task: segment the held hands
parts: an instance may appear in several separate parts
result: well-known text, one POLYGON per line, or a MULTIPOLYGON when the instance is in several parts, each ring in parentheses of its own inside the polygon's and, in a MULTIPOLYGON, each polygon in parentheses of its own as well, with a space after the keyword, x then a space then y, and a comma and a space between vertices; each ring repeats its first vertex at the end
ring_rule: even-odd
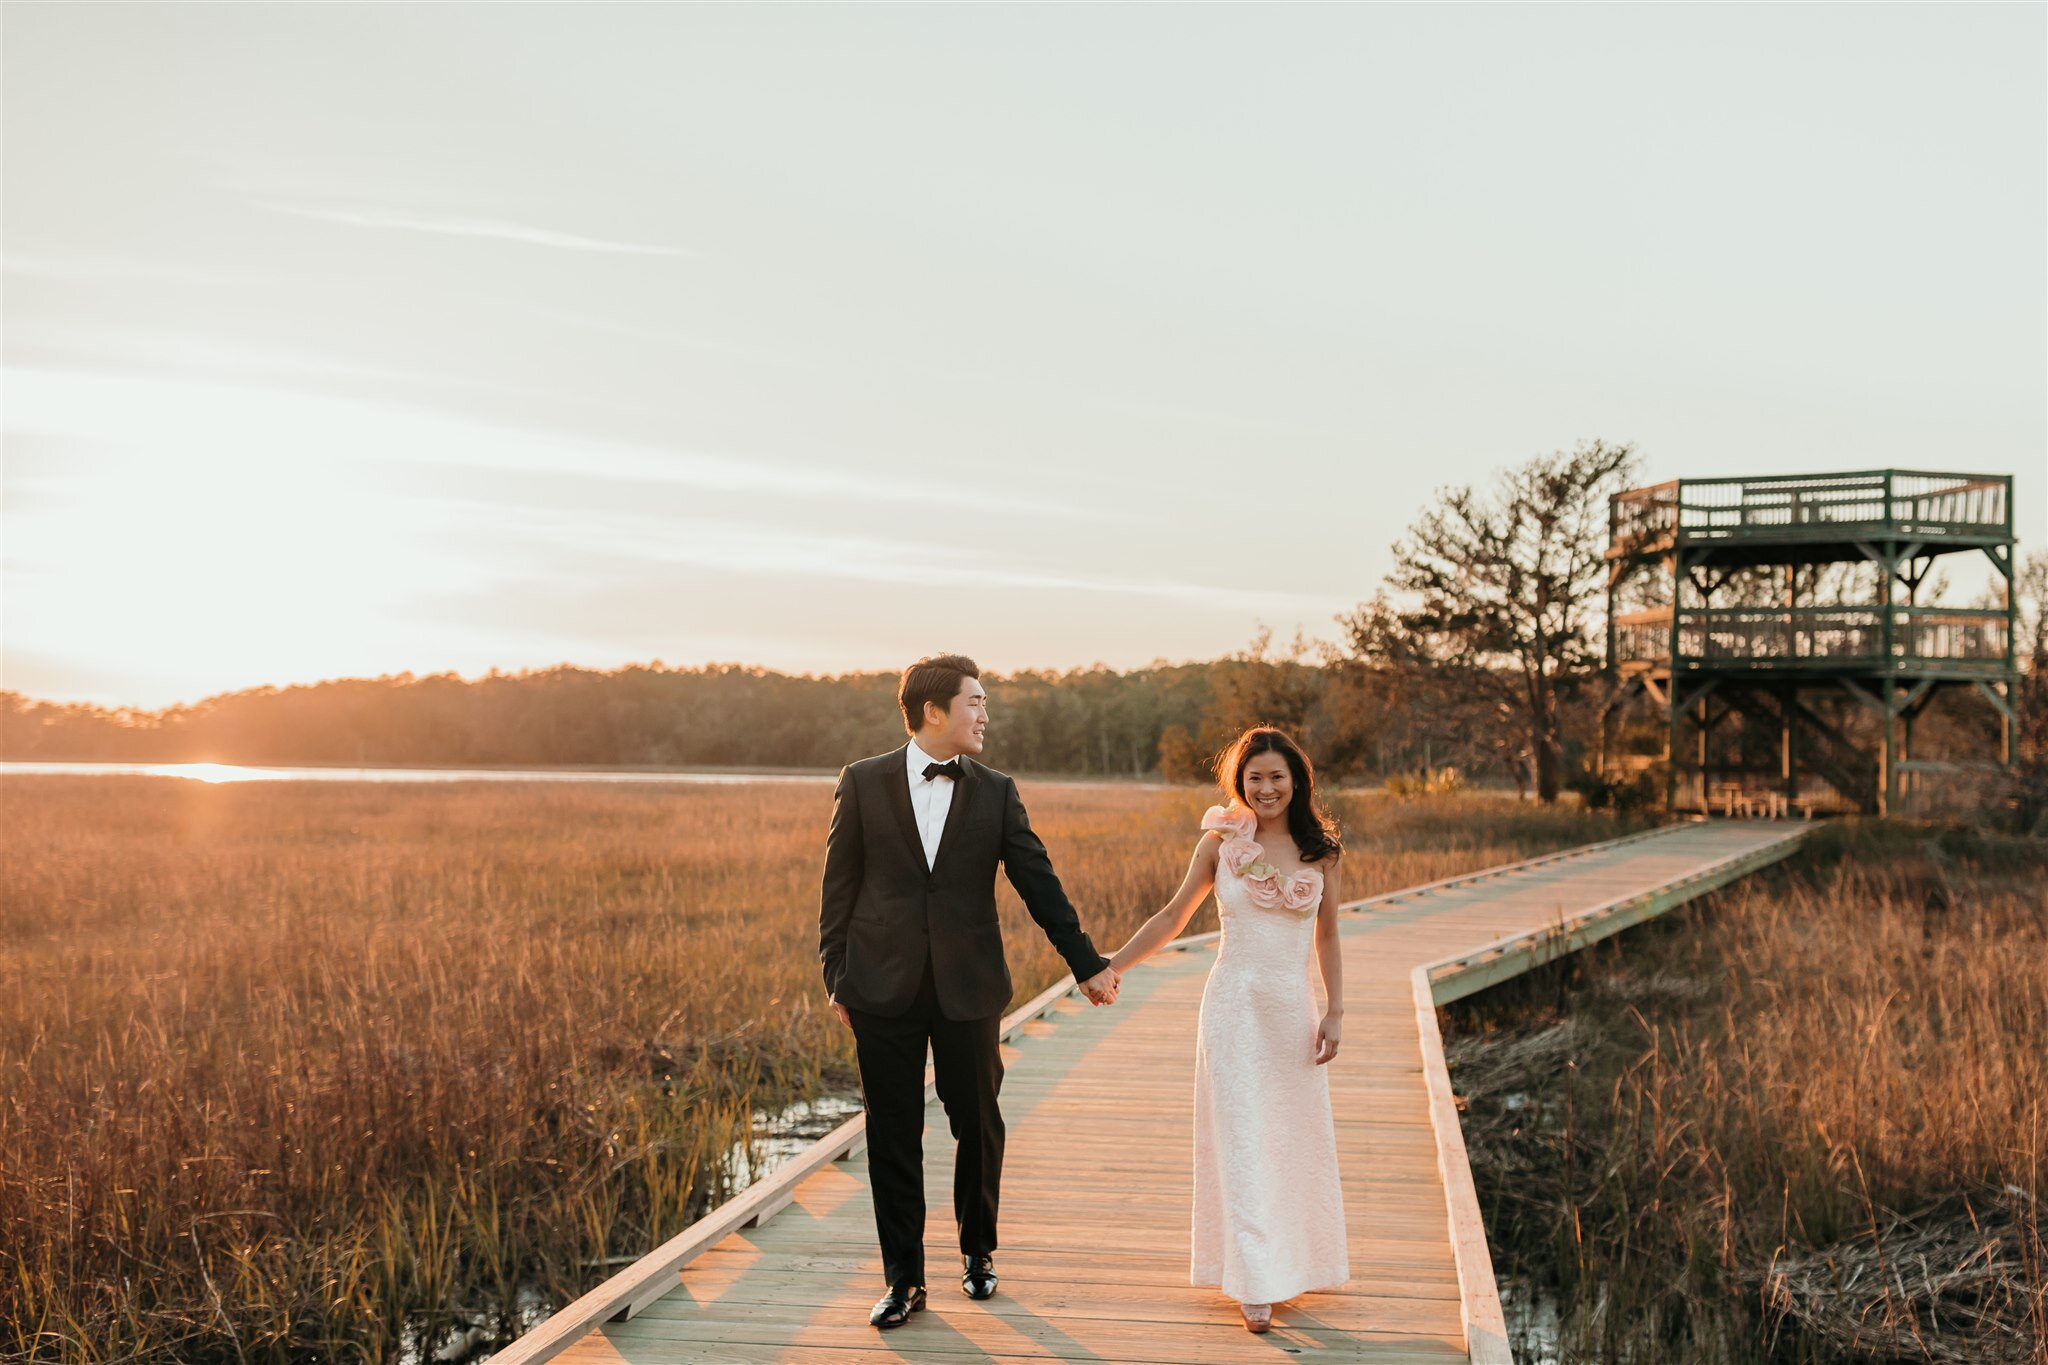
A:
POLYGON ((1320 1024, 1316 1041, 1314 1061, 1318 1065, 1323 1065, 1335 1057, 1338 1051, 1342 1031, 1341 1014, 1333 1012, 1325 1015, 1320 1024))
POLYGON ((1097 1006, 1115 1003, 1120 985, 1120 974, 1112 967, 1106 967, 1103 971, 1079 983, 1081 989, 1091 1002, 1097 1006))

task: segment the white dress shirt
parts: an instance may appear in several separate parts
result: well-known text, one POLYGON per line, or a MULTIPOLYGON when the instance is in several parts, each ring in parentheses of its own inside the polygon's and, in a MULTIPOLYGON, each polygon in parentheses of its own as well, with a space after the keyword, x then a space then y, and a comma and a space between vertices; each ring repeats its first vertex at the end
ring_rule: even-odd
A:
POLYGON ((911 800, 929 871, 933 868, 952 801, 955 783, 949 776, 926 778, 923 772, 927 765, 939 761, 927 754, 913 739, 908 743, 906 754, 911 800))

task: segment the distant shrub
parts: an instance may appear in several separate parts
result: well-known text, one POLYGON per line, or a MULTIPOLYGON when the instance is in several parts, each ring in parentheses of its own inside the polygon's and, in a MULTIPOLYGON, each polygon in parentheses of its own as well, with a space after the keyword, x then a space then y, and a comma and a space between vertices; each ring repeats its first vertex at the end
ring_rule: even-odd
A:
POLYGON ((1447 766, 1434 769, 1424 769, 1414 773, 1400 773, 1389 775, 1382 784, 1386 793, 1395 797, 1409 797, 1453 794, 1465 788, 1461 771, 1454 767, 1447 766))
POLYGON ((1668 764, 1658 762, 1623 775, 1612 775, 1590 770, 1580 773, 1569 785, 1578 794, 1588 810, 1611 810, 1622 817, 1638 817, 1663 808, 1668 764))

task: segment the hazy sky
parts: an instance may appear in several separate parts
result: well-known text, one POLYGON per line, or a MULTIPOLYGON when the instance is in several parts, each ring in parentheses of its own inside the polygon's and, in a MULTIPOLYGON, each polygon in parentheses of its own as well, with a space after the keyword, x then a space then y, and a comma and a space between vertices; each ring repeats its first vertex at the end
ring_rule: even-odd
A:
POLYGON ((4 9, 4 560, 0 684, 39 696, 153 706, 241 686, 389 672, 737 660, 808 672, 895 666, 930 649, 961 648, 995 669, 1216 657, 1269 627, 1333 635, 1332 616, 1375 590, 1395 539, 1436 487, 1593 436, 1639 443, 1649 478, 1891 466, 2017 473, 2023 542, 2041 548, 2048 483, 2048 24, 2043 6, 841 7, 8 5, 4 9))

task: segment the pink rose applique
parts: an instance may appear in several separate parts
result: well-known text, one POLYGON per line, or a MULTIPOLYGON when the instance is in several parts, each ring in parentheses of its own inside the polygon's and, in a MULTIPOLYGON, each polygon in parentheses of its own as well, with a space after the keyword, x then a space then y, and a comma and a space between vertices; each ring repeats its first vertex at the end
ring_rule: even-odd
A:
POLYGON ((1281 892, 1281 900, 1285 908, 1296 911, 1304 911, 1317 907, 1321 899, 1323 888, 1323 879, 1321 873, 1313 869, 1306 869, 1296 873, 1288 879, 1281 892))
POLYGON ((1282 903, 1282 889, 1281 878, 1276 870, 1263 877, 1247 877, 1244 884, 1253 903, 1257 906, 1267 909, 1279 908, 1282 903))
POLYGON ((1204 815, 1200 826, 1205 830, 1215 830, 1224 834, 1227 839, 1249 839, 1257 827, 1257 819, 1249 809, 1234 801, 1227 807, 1211 806, 1204 815))
POLYGON ((1264 854, 1261 845, 1245 837, 1234 837, 1226 839, 1219 849, 1219 856, 1224 866, 1233 874, 1242 874, 1245 868, 1264 854))

